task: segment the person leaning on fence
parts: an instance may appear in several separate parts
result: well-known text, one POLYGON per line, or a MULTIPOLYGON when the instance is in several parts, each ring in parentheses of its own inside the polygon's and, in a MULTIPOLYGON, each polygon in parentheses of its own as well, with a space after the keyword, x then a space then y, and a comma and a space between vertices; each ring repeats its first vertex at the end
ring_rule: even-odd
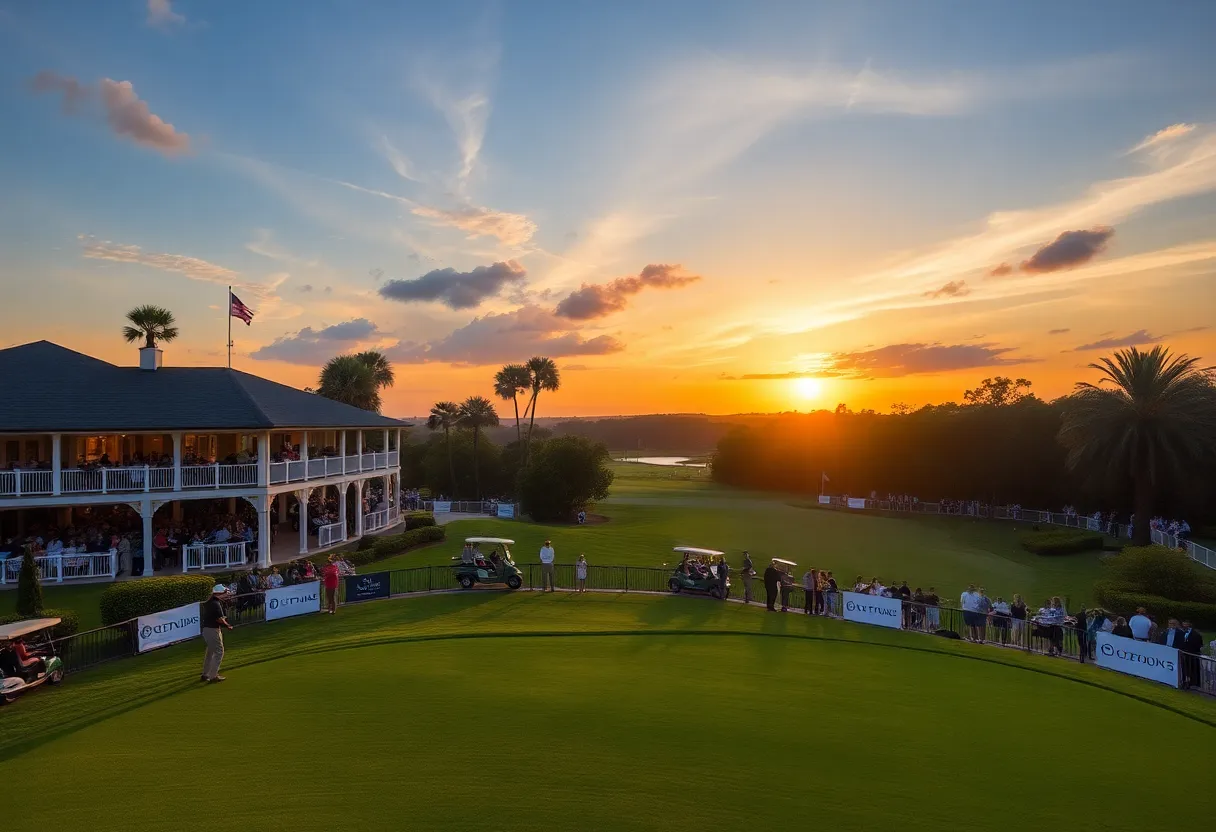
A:
POLYGON ((546 590, 550 592, 555 591, 554 576, 554 567, 555 553, 550 540, 545 540, 544 544, 540 550, 539 557, 541 565, 542 577, 542 591, 546 590))
POLYGON ((743 603, 750 604, 753 599, 752 588, 752 582, 756 573, 749 552, 745 550, 742 554, 743 558, 741 574, 743 579, 744 589, 744 594, 743 603))
POLYGON ((926 607, 926 628, 931 632, 936 632, 940 627, 940 598, 936 592, 935 587, 930 586, 925 594, 924 599, 926 607))
POLYGON ((221 628, 231 630, 232 627, 225 617, 221 597, 228 592, 228 587, 222 584, 216 584, 209 599, 201 604, 200 614, 201 632, 206 648, 201 681, 211 683, 226 681, 224 676, 218 674, 225 650, 221 628))

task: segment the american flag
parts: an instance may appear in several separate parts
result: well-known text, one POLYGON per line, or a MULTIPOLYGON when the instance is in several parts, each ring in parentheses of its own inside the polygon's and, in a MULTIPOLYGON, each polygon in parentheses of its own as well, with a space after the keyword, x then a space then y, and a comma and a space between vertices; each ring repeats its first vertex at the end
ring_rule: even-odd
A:
POLYGON ((235 294, 230 291, 230 316, 238 318, 245 322, 247 326, 251 324, 254 314, 235 294))

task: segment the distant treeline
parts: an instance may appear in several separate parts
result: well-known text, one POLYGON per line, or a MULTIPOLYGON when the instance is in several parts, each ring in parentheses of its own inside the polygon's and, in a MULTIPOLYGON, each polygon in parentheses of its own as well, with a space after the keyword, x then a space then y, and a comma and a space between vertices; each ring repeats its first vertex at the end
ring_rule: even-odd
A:
MULTIPOLYGON (((823 472, 830 478, 826 493, 868 496, 872 489, 885 497, 888 493, 905 494, 925 500, 968 499, 1056 511, 1068 503, 1087 513, 1097 510, 1131 513, 1129 483, 1088 484, 1067 470, 1064 450, 1057 441, 1061 417, 1060 405, 1029 397, 1009 405, 934 405, 909 413, 888 415, 871 412, 823 412, 777 415, 763 425, 733 428, 718 444, 711 469, 715 481, 752 489, 818 493, 823 472)), ((1158 511, 1190 518, 1192 523, 1216 521, 1214 478, 1201 478, 1159 496, 1158 511)))

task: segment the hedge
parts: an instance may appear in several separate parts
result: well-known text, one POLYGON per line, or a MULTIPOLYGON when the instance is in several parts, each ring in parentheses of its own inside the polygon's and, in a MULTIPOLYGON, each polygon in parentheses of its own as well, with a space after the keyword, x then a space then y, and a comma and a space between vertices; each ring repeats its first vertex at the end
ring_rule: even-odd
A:
MULTIPOLYGON (((395 535, 386 535, 362 538, 359 550, 342 553, 342 558, 354 566, 362 566, 403 552, 413 548, 444 540, 446 535, 444 526, 431 524, 395 535), (364 541, 372 541, 364 547, 364 541)), ((318 567, 322 567, 328 561, 329 553, 308 557, 318 567)))
MULTIPOLYGON (((420 512, 407 514, 404 519, 405 528, 406 532, 421 528, 433 527, 438 524, 432 514, 420 512)), ((383 540, 385 536, 376 536, 366 535, 359 540, 357 551, 365 551, 373 547, 378 541, 383 540)))
POLYGON ((44 609, 33 615, 12 614, 0 617, 0 625, 10 624, 25 620, 40 618, 60 618, 62 622, 51 629, 51 637, 57 639, 73 635, 80 630, 79 616, 76 611, 65 609, 60 610, 54 609, 44 609))
POLYGON ((147 578, 112 584, 102 594, 100 600, 100 610, 103 623, 107 625, 114 624, 144 615, 170 609, 193 602, 201 602, 209 597, 215 582, 215 575, 178 575, 176 576, 147 578))
POLYGON ((1111 581, 1098 581, 1095 585, 1095 597, 1104 608, 1126 617, 1134 613, 1137 608, 1144 607, 1156 620, 1159 626, 1163 627, 1168 619, 1188 620, 1196 627, 1202 629, 1216 629, 1216 604, 1194 601, 1180 601, 1136 591, 1126 585, 1111 581))
POLYGON ((1028 551, 1041 555, 1061 555, 1102 549, 1104 545, 1104 537, 1101 533, 1082 530, 1072 530, 1054 529, 1043 531, 1035 531, 1021 535, 1021 546, 1028 551))

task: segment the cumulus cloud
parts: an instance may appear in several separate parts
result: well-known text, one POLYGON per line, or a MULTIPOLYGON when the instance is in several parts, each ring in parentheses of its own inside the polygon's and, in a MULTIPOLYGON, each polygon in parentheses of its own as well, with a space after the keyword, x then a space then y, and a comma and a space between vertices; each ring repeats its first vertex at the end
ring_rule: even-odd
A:
POLYGON ((1183 137, 1195 130, 1196 124, 1177 123, 1162 129, 1147 137, 1126 153, 1130 154, 1155 148, 1183 137))
POLYGON ((620 278, 605 284, 583 284, 580 289, 570 294, 557 305, 555 312, 559 316, 573 320, 587 320, 606 316, 624 309, 628 304, 628 298, 647 288, 659 288, 668 289, 679 288, 701 280, 699 275, 685 273, 680 265, 650 264, 643 268, 638 275, 620 278))
POLYGON ((1157 343, 1162 340, 1162 336, 1155 336, 1142 329, 1127 335, 1119 337, 1109 337, 1075 347, 1072 351, 1086 351, 1117 348, 1157 343))
POLYGON ((1013 272, 1013 267, 1007 263, 1002 263, 993 268, 987 273, 991 277, 1001 277, 1009 275, 1013 272))
POLYGON ((341 351, 356 343, 364 341, 378 334, 377 325, 365 318, 359 318, 318 329, 306 327, 291 335, 285 335, 251 353, 251 358, 262 360, 274 360, 303 365, 316 365, 327 361, 337 351, 341 351))
POLYGON ((186 20, 185 16, 173 10, 171 0, 147 0, 147 12, 146 25, 156 28, 166 28, 183 25, 186 20))
POLYGON ((541 307, 528 305, 511 312, 481 316, 444 337, 427 343, 406 342, 389 349, 388 354, 392 360, 402 363, 447 363, 465 365, 491 365, 530 355, 545 355, 553 358, 610 354, 622 351, 625 345, 610 335, 600 335, 589 339, 568 328, 569 324, 541 307))
POLYGON ((82 84, 74 77, 64 76, 49 70, 44 70, 37 73, 30 81, 30 87, 33 92, 41 94, 52 93, 57 93, 61 95, 61 107, 65 114, 76 114, 82 104, 86 103, 91 97, 93 90, 86 85, 82 84))
MULTIPOLYGON (((151 112, 148 104, 137 96, 131 82, 102 78, 96 88, 109 127, 117 135, 170 156, 186 153, 190 150, 190 137, 151 112)), ((94 89, 72 77, 43 70, 31 80, 30 87, 36 93, 57 93, 61 95, 61 105, 65 113, 75 115, 81 113, 81 105, 92 97, 94 89)))
POLYGON ((522 282, 527 274, 525 268, 513 259, 495 263, 489 266, 479 266, 468 272, 459 272, 451 267, 433 270, 415 279, 402 279, 387 281, 378 292, 384 298, 403 302, 428 301, 437 301, 453 309, 474 308, 487 298, 495 296, 508 285, 522 282))
POLYGON ((834 354, 829 362, 833 370, 863 377, 889 378, 920 374, 944 372, 983 367, 1004 366, 1030 362, 1035 359, 1008 356, 1013 348, 998 346, 992 343, 949 345, 917 343, 892 344, 869 350, 834 354))
POLYGON ((1088 262, 1105 249, 1114 232, 1112 227, 1096 227, 1088 230, 1077 230, 1063 232, 1051 242, 1043 246, 1019 266, 1022 271, 1032 273, 1043 273, 1076 267, 1088 262))
POLYGON ((519 246, 528 242, 537 230, 536 224, 525 215, 476 206, 469 206, 448 210, 423 205, 419 205, 410 211, 415 215, 430 220, 438 225, 456 228, 467 233, 470 240, 480 237, 495 237, 506 245, 519 246))
POLYGON ((944 297, 960 297, 965 296, 970 293, 970 289, 966 285, 966 281, 951 281, 945 284, 938 289, 925 292, 924 296, 929 298, 936 299, 944 297))

